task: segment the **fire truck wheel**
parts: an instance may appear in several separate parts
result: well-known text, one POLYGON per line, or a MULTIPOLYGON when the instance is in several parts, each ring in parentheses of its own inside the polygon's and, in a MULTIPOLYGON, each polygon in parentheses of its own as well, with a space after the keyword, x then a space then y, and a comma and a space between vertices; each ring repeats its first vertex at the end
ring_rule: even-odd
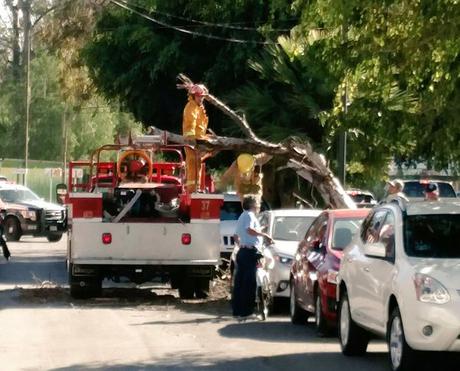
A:
POLYGON ((61 240, 62 236, 62 234, 50 234, 52 235, 48 235, 47 238, 49 242, 57 242, 61 240))
POLYGON ((194 289, 196 298, 201 299, 206 299, 208 296, 210 283, 209 278, 205 278, 201 277, 195 279, 195 287, 194 289))
POLYGON ((4 232, 7 240, 10 241, 18 241, 21 237, 21 229, 20 224, 17 218, 15 217, 8 217, 5 222, 5 227, 4 232))
POLYGON ((188 279, 184 279, 178 289, 179 289, 179 297, 182 299, 193 299, 194 295, 194 280, 190 278, 186 278, 188 279))
POLYGON ((86 299, 101 296, 102 286, 101 280, 92 277, 90 278, 80 278, 75 282, 70 283, 70 294, 72 298, 79 299, 86 299))
POLYGON ((100 296, 102 291, 102 280, 97 277, 88 277, 74 276, 72 273, 72 263, 69 266, 69 278, 70 294, 72 298, 79 299, 88 299, 88 298, 100 296))

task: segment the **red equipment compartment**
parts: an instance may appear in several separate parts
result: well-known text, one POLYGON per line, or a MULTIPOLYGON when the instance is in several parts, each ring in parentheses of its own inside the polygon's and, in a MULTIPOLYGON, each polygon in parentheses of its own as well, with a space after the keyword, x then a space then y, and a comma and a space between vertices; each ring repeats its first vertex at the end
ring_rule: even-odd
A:
POLYGON ((192 221, 197 219, 202 220, 213 220, 220 221, 220 210, 223 203, 223 195, 217 194, 195 194, 195 193, 190 196, 191 203, 190 204, 190 218, 192 221))
POLYGON ((102 193, 91 193, 83 192, 81 193, 69 193, 68 203, 72 205, 72 218, 98 218, 102 219, 103 212, 102 201, 102 193))

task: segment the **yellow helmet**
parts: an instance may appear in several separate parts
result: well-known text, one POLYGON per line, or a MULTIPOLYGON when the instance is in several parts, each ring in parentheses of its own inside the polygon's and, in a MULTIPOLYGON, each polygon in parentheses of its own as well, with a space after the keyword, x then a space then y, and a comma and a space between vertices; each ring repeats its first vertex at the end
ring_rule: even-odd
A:
POLYGON ((255 163, 255 157, 250 154, 242 154, 238 156, 237 160, 237 164, 238 168, 241 173, 246 173, 250 172, 253 168, 255 163))

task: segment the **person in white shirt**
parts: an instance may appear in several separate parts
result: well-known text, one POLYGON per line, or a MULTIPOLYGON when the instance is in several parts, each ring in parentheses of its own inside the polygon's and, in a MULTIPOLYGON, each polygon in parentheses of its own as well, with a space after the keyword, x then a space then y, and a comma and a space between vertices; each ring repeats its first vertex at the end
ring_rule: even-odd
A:
POLYGON ((236 230, 237 241, 239 246, 239 250, 236 257, 236 270, 233 289, 232 302, 233 316, 238 317, 247 317, 253 314, 255 305, 257 257, 258 252, 261 251, 265 237, 269 242, 273 242, 272 238, 266 233, 262 232, 258 219, 255 217, 259 206, 256 197, 252 196, 246 196, 243 200, 243 211, 238 220, 236 230))

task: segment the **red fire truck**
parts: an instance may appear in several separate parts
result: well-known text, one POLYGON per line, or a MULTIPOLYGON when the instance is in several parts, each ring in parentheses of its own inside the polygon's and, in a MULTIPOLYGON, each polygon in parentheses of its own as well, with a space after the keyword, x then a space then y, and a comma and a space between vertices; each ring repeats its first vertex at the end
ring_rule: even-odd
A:
MULTIPOLYGON (((138 284, 150 281, 170 282, 171 286, 178 289, 181 298, 206 297, 215 268, 220 263, 219 250, 219 215, 224 195, 212 193, 213 185, 209 177, 203 176, 195 194, 186 192, 185 181, 184 145, 171 145, 159 136, 141 136, 122 144, 104 145, 93 152, 89 161, 70 161, 67 201, 69 209, 68 251, 67 256, 70 290, 72 297, 85 298, 100 295, 104 278, 119 281, 122 277, 138 284)), ((206 171, 202 164, 202 175, 206 171)))

